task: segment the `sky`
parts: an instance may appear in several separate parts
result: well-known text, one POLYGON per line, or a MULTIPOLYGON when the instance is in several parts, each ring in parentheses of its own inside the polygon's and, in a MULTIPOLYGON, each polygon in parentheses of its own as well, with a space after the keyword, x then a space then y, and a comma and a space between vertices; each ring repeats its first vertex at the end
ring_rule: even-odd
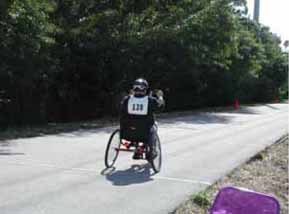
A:
MULTIPOLYGON (((260 16, 259 20, 262 24, 267 26, 270 27, 271 32, 275 33, 282 38, 282 45, 285 40, 289 40, 289 0, 260 0, 260 16)), ((253 17, 254 1, 255 0, 247 0, 250 17, 253 17)))

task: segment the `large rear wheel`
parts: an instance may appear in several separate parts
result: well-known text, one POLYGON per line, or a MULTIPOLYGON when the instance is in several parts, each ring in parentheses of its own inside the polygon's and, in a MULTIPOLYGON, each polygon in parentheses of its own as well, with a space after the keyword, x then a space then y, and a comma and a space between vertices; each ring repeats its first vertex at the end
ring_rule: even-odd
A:
POLYGON ((159 137, 157 133, 158 132, 154 132, 151 140, 152 140, 151 146, 155 147, 150 149, 150 154, 149 161, 155 173, 156 173, 160 172, 162 163, 162 158, 161 145, 159 137))
POLYGON ((121 144, 120 134, 120 130, 118 129, 111 134, 111 135, 108 142, 105 154, 105 165, 107 168, 111 168, 114 164, 117 158, 119 153, 119 149, 121 144))

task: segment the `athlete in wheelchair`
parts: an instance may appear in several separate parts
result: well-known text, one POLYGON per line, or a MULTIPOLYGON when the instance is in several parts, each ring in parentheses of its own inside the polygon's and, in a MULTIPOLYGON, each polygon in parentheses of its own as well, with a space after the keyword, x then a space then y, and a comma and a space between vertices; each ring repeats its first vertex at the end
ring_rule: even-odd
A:
POLYGON ((148 93, 149 86, 148 83, 145 79, 140 78, 135 81, 132 88, 132 94, 124 98, 121 103, 120 122, 120 129, 115 130, 112 134, 109 140, 106 151, 105 162, 106 167, 112 167, 117 158, 119 151, 134 151, 133 159, 146 159, 152 166, 155 172, 159 172, 161 167, 161 150, 160 141, 157 132, 157 126, 155 120, 154 112, 163 108, 164 106, 163 92, 160 90, 156 90, 155 97, 148 93))

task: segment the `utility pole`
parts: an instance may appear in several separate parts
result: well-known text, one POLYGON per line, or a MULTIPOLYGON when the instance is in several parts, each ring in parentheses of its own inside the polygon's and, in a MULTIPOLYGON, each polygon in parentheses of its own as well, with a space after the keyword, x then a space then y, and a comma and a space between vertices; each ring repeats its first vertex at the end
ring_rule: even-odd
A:
POLYGON ((257 22, 259 22, 260 8, 260 0, 255 0, 254 3, 254 20, 257 22))

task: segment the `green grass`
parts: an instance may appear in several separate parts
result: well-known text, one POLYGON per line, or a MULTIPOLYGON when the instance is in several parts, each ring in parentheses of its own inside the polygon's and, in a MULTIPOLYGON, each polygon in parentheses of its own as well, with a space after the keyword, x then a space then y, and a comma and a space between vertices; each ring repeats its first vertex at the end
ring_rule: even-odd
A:
POLYGON ((192 197, 194 203, 199 206, 203 208, 208 208, 211 204, 211 202, 209 196, 206 192, 201 192, 197 194, 192 197))

